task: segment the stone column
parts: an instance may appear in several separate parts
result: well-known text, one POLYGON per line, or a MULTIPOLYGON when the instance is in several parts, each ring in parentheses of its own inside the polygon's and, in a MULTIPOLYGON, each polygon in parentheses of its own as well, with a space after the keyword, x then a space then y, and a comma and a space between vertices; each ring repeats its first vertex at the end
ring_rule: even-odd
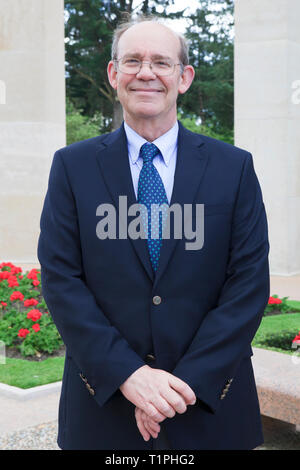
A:
POLYGON ((17 264, 38 263, 37 254, 37 244, 39 233, 39 221, 48 180, 49 171, 54 151, 65 145, 65 89, 64 66, 64 0, 0 0, 0 185, 0 261, 11 261, 17 264))
POLYGON ((268 218, 270 242, 270 269, 272 275, 291 275, 300 273, 300 26, 300 0, 235 0, 235 144, 250 151, 253 155, 255 168, 261 184, 268 218))

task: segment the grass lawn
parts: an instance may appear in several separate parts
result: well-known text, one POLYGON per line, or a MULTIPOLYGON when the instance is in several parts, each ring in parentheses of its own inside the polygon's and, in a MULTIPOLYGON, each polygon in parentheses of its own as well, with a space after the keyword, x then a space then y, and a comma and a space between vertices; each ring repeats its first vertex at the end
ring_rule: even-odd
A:
POLYGON ((287 300, 287 304, 293 308, 296 309, 300 311, 300 301, 294 300, 287 300))
POLYGON ((295 354, 294 348, 289 351, 273 347, 269 347, 261 344, 262 339, 266 334, 279 332, 285 330, 293 331, 295 335, 300 331, 300 311, 299 313, 287 314, 268 316, 263 317, 262 321, 258 330, 252 342, 252 346, 277 351, 288 354, 295 354))
MULTIPOLYGON (((10 385, 16 386, 24 389, 55 382, 62 379, 64 363, 65 357, 55 357, 40 361, 33 361, 18 359, 6 358, 6 364, 0 364, 0 382, 10 385)), ((289 354, 294 354, 296 350, 284 351, 278 348, 269 347, 261 345, 260 342, 265 334, 277 332, 284 330, 290 330, 294 331, 295 335, 300 331, 300 301, 289 301, 292 307, 299 309, 299 313, 276 315, 264 317, 252 343, 252 346, 273 350, 289 354)))

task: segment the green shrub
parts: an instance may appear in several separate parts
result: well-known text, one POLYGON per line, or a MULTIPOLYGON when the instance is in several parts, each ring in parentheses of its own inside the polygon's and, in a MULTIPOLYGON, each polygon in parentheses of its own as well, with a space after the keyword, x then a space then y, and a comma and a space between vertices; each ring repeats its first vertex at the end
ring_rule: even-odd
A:
POLYGON ((51 354, 59 349, 64 344, 49 312, 41 293, 40 280, 40 273, 37 269, 33 269, 23 274, 21 267, 17 267, 10 263, 0 263, 0 339, 8 347, 14 347, 18 349, 23 356, 38 356, 43 352, 51 354))
POLYGON ((183 126, 191 131, 200 134, 220 140, 233 145, 234 143, 234 138, 233 131, 223 131, 223 133, 218 133, 213 130, 210 126, 206 125, 197 124, 197 117, 183 117, 179 112, 177 116, 183 126))
POLYGON ((283 350, 290 351, 292 348, 292 342, 295 337, 295 331, 294 329, 292 330, 281 330, 280 332, 276 333, 268 333, 264 335, 261 336, 259 340, 259 345, 262 346, 274 347, 279 348, 283 350))
POLYGON ((66 112, 66 122, 67 144, 68 145, 72 143, 84 140, 95 137, 101 134, 101 129, 104 124, 104 118, 100 112, 96 113, 92 118, 87 116, 82 115, 82 111, 75 108, 71 101, 67 99, 66 112))
POLYGON ((288 305, 287 301, 288 297, 285 297, 281 299, 276 295, 274 295, 269 298, 268 304, 266 307, 264 311, 264 315, 267 316, 267 315, 280 314, 289 312, 294 311, 298 311, 289 305, 288 305))

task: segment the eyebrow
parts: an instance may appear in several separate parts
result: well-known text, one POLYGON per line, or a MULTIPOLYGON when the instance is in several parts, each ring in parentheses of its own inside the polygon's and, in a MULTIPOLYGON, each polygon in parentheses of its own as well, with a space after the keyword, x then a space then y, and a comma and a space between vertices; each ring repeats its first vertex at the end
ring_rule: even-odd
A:
MULTIPOLYGON (((153 54, 152 56, 151 54, 151 59, 161 59, 174 60, 171 57, 162 55, 160 54, 153 54)), ((123 58, 132 57, 142 58, 142 54, 141 54, 138 52, 134 52, 130 53, 124 54, 123 58)))

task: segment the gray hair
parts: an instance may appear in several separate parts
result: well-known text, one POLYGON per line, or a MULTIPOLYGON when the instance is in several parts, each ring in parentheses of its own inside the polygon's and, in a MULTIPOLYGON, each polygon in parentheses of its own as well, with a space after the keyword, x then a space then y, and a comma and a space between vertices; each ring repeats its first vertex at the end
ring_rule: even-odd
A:
MULTIPOLYGON (((152 22, 162 24, 159 17, 152 15, 141 15, 134 19, 128 19, 128 17, 120 23, 114 31, 111 52, 111 57, 113 61, 117 60, 118 54, 118 46, 119 40, 123 33, 128 30, 132 26, 144 22, 152 22)), ((185 66, 189 64, 189 47, 186 38, 182 35, 174 31, 170 28, 168 26, 164 25, 177 36, 180 42, 179 61, 185 66)), ((182 69, 183 72, 183 66, 182 69)))

